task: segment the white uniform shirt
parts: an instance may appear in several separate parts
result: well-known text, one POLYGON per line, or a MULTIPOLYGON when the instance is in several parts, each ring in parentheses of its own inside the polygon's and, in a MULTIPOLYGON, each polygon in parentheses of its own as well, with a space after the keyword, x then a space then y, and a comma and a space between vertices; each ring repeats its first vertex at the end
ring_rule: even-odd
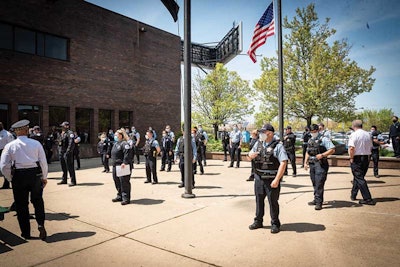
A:
POLYGON ((42 170, 43 179, 46 179, 48 174, 48 167, 45 153, 41 144, 36 140, 29 138, 26 136, 19 136, 17 139, 7 144, 4 149, 1 156, 0 164, 0 168, 5 177, 11 182, 11 166, 14 161, 16 169, 22 169, 38 167, 36 163, 38 161, 42 170))
POLYGON ((348 146, 350 147, 354 147, 355 151, 354 155, 370 155, 371 153, 372 145, 372 141, 369 133, 362 129, 358 129, 352 133, 349 138, 348 146))
POLYGON ((0 150, 3 149, 4 149, 5 145, 10 142, 14 140, 13 135, 9 132, 3 129, 3 130, 0 131, 0 150))

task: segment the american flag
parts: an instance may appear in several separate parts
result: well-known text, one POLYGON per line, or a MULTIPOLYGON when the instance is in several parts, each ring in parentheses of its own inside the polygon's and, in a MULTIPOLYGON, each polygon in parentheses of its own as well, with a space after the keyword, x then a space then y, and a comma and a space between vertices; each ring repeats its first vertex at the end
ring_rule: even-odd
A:
POLYGON ((254 64, 257 60, 256 59, 256 50, 261 46, 266 43, 267 36, 268 37, 274 35, 275 31, 274 23, 273 6, 273 2, 272 2, 262 16, 258 22, 255 27, 251 44, 249 49, 247 53, 250 57, 254 64))

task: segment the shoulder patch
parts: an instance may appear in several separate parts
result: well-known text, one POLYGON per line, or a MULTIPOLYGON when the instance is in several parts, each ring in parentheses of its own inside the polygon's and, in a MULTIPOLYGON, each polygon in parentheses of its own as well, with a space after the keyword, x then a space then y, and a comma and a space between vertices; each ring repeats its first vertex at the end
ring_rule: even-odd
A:
POLYGON ((71 135, 70 133, 70 138, 74 138, 75 137, 73 133, 71 135))
POLYGON ((130 149, 130 147, 127 143, 124 147, 126 149, 130 149))

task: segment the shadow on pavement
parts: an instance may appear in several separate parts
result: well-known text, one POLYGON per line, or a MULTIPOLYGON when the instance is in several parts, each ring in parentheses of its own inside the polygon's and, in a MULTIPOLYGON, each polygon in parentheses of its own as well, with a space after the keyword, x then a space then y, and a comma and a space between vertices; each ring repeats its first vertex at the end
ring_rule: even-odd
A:
POLYGON ((0 242, 0 254, 14 250, 13 249, 9 247, 11 246, 12 247, 17 246, 28 242, 24 239, 5 229, 1 227, 0 228, 0 240, 3 242, 0 242))
POLYGON ((378 180, 380 181, 376 180, 366 180, 368 184, 380 184, 387 183, 384 181, 378 180))
POLYGON ((205 172, 204 175, 219 175, 222 173, 213 173, 205 172))
POLYGON ((104 185, 104 183, 77 183, 76 186, 99 186, 104 185))
MULTIPOLYGON (((325 226, 321 224, 305 223, 291 223, 287 224, 282 224, 281 227, 281 231, 293 231, 298 233, 313 232, 318 231, 322 231, 326 230, 326 227, 325 226)), ((266 227, 269 229, 270 229, 270 227, 266 227)))
POLYGON ((223 187, 215 186, 196 186, 196 189, 220 189, 223 187))
POLYGON ((96 234, 96 232, 86 231, 88 232, 71 232, 57 233, 47 237, 45 242, 48 243, 53 243, 62 241, 75 239, 80 238, 88 237, 92 236, 96 234))
POLYGON ((358 207, 360 207, 364 206, 355 202, 349 201, 342 201, 332 200, 334 201, 329 201, 323 204, 323 209, 340 208, 358 207))
POLYGON ((179 182, 158 182, 158 184, 172 185, 181 184, 179 182))
POLYGON ((394 197, 383 197, 381 198, 375 198, 373 199, 377 202, 387 202, 396 201, 400 200, 400 198, 394 197))
POLYGON ((69 219, 74 219, 79 217, 80 216, 72 215, 71 215, 67 213, 46 213, 45 215, 46 221, 61 221, 69 219))
POLYGON ((327 175, 332 174, 351 174, 350 170, 349 172, 343 172, 335 171, 331 171, 327 173, 329 174, 327 175))
POLYGON ((301 185, 293 184, 289 184, 285 183, 280 185, 283 187, 286 187, 294 189, 296 189, 304 187, 311 187, 311 185, 309 186, 301 185))
POLYGON ((384 178, 389 177, 393 177, 400 178, 400 175, 380 175, 380 178, 383 178, 386 177, 384 178))
POLYGON ((143 199, 132 200, 130 203, 134 204, 147 205, 151 205, 160 204, 164 202, 166 200, 162 200, 150 199, 145 198, 143 199))

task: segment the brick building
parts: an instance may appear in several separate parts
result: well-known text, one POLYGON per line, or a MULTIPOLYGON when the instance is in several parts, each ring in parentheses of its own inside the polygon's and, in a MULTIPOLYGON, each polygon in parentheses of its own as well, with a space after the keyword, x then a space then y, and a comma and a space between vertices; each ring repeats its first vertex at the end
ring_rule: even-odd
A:
POLYGON ((159 132, 169 123, 176 132, 180 125, 180 112, 181 46, 180 37, 81 0, 1 0, 0 5, 0 119, 8 129, 12 122, 26 118, 31 121, 31 126, 40 125, 45 135, 52 126, 57 126, 63 121, 69 121, 72 129, 78 131, 86 143, 82 148, 83 156, 94 156, 98 133, 109 128, 116 129, 122 126, 135 126, 143 136, 145 130, 150 126, 159 132))

